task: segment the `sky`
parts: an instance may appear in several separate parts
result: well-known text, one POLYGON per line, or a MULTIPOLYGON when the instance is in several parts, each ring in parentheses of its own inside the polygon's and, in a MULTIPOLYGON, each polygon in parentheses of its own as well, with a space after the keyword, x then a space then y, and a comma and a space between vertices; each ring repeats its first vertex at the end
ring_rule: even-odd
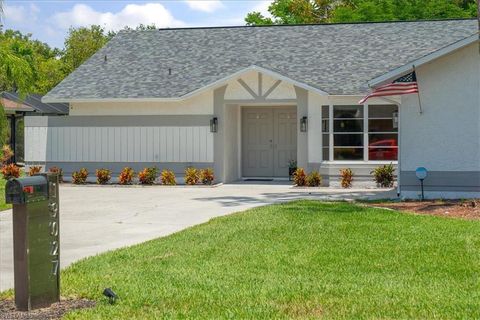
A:
POLYGON ((84 1, 64 0, 51 1, 47 0, 28 1, 24 0, 5 0, 4 5, 4 29, 13 29, 32 34, 32 38, 48 43, 52 47, 63 48, 65 37, 70 27, 88 26, 94 24, 102 25, 106 30, 116 31, 126 26, 134 27, 142 23, 147 25, 154 24, 159 28, 176 27, 221 26, 244 25, 244 18, 248 12, 257 11, 268 14, 267 8, 271 0, 187 0, 147 1, 124 0, 120 1, 107 0, 101 1, 86 0, 84 1))

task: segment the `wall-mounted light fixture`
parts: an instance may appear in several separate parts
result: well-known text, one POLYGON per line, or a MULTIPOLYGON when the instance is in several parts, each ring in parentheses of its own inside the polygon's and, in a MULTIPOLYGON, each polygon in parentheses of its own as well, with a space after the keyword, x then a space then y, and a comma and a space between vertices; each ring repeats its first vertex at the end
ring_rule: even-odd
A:
POLYGON ((307 132, 308 128, 308 118, 305 116, 300 119, 300 131, 303 132, 307 132))
POLYGON ((215 133, 218 131, 218 119, 219 118, 215 117, 210 120, 210 132, 215 133))
POLYGON ((394 111, 396 112, 393 112, 392 116, 393 120, 393 128, 398 128, 398 124, 399 120, 398 115, 399 117, 398 111, 394 111))

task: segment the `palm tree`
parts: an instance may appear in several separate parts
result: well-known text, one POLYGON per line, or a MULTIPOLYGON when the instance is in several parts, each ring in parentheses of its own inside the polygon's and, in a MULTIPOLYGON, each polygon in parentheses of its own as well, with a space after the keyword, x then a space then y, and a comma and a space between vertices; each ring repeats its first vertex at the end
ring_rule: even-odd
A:
MULTIPOLYGON (((17 90, 23 97, 28 93, 31 86, 33 76, 33 72, 29 63, 23 58, 18 56, 12 51, 10 42, 6 39, 1 37, 2 26, 1 24, 4 13, 4 1, 0 0, 0 73, 4 74, 7 79, 14 83, 17 90)), ((2 147, 6 137, 4 130, 0 130, 0 148, 2 147)), ((6 118, 4 114, 0 118, 0 124, 3 129, 6 118)), ((4 107, 0 105, 0 109, 4 107)))
MULTIPOLYGON (((26 60, 21 57, 17 56, 11 49, 8 41, 0 38, 0 72, 4 73, 8 79, 10 79, 14 82, 18 92, 23 95, 27 94, 31 86, 31 82, 33 73, 31 67, 26 60)), ((2 22, 4 15, 4 0, 0 0, 0 34, 2 29, 2 22)))

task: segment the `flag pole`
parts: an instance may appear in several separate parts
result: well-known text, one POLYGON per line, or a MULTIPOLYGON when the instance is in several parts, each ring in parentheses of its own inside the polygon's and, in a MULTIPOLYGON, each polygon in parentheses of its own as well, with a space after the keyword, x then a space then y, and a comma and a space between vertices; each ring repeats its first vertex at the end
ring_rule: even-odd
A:
POLYGON ((417 84, 417 88, 418 92, 417 93, 419 105, 419 113, 422 114, 423 114, 422 103, 421 105, 420 88, 418 78, 417 78, 415 65, 413 65, 413 71, 415 75, 417 84))

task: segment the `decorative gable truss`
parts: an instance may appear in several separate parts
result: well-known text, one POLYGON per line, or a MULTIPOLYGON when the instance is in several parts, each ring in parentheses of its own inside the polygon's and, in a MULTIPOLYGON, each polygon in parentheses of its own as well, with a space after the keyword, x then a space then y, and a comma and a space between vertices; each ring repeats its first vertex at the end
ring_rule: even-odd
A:
POLYGON ((288 101, 289 100, 296 100, 296 95, 294 85, 283 80, 278 79, 269 75, 255 70, 251 70, 228 82, 224 98, 227 102, 230 100, 235 101, 240 100, 244 100, 258 102, 274 102, 278 100, 288 101))

